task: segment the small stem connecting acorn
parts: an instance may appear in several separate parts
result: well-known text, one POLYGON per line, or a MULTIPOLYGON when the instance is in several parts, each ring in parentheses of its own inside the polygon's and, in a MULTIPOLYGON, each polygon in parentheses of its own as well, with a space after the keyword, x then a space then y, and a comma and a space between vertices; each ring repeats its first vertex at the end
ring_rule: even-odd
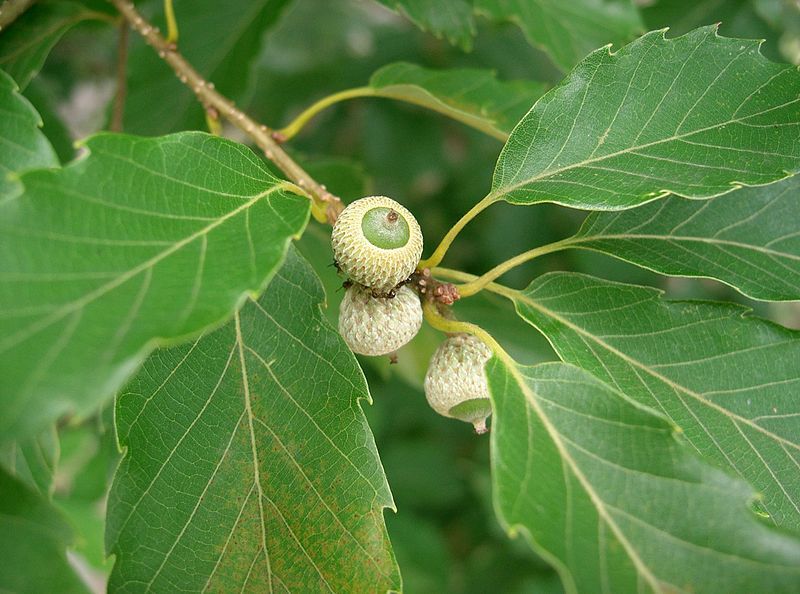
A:
POLYGON ((409 279, 408 283, 413 286, 421 296, 425 296, 437 303, 445 305, 451 305, 456 301, 460 299, 460 294, 457 286, 451 283, 442 282, 437 280, 433 277, 429 268, 415 271, 409 279))

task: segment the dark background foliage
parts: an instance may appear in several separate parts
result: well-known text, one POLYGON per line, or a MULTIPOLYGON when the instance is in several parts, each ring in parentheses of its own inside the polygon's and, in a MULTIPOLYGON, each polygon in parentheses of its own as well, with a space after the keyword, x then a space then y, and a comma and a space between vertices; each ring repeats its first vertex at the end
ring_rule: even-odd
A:
MULTIPOLYGON (((375 403, 365 407, 398 508, 397 514, 387 511, 387 524, 408 592, 559 592, 558 576, 520 540, 509 540, 494 519, 490 492, 488 439, 475 437, 468 427, 436 416, 428 409, 420 388, 425 364, 436 343, 435 334, 426 329, 401 354, 400 364, 391 368, 385 361, 363 361, 375 403)), ((419 30, 409 21, 378 4, 364 1, 295 0, 275 3, 247 23, 235 39, 203 17, 204 6, 177 3, 182 36, 197 65, 258 120, 279 128, 316 99, 340 90, 366 84, 371 74, 387 63, 402 60, 433 68, 474 67, 494 69, 501 79, 530 79, 556 85, 564 74, 514 26, 479 20, 471 53, 419 30), (232 49, 219 59, 219 45, 228 43, 232 49)), ((370 193, 391 195, 416 212, 430 250, 452 223, 487 192, 501 142, 432 112, 384 99, 366 98, 340 104, 319 115, 291 144, 291 149, 319 180, 348 201, 370 193)), ((54 50, 40 74, 23 93, 44 117, 44 130, 64 162, 73 157, 71 141, 105 127, 114 85, 116 34, 108 25, 87 21, 69 32, 54 50)), ((109 569, 102 550, 103 500, 118 455, 111 434, 109 409, 77 426, 66 422, 61 434, 61 459, 55 481, 55 499, 77 530, 77 550, 99 584, 109 569)), ((585 213, 545 204, 523 209, 503 203, 492 208, 466 229, 448 255, 447 265, 478 274, 526 248, 564 238, 578 229, 585 213)), ((800 25, 781 16, 779 2, 753 0, 651 1, 641 11, 648 30, 670 25, 675 35, 704 24, 719 22, 725 36, 769 38, 762 51, 773 60, 797 58, 800 25)), ((791 327, 800 327, 797 305, 752 303, 732 289, 714 281, 669 279, 590 251, 564 251, 515 269, 502 280, 518 288, 548 270, 571 270, 664 288, 670 297, 697 297, 744 302, 759 313, 791 327)), ((124 131, 151 136, 204 125, 200 107, 140 40, 131 38, 130 97, 124 131), (159 98, 184 93, 183 111, 160 118, 159 98), (158 87, 148 86, 147 76, 156 76, 158 87)), ((521 363, 555 359, 544 339, 534 344, 505 301, 481 296, 460 306, 469 318, 486 325, 521 363)), ((323 229, 314 222, 299 246, 325 281, 332 320, 341 295, 323 229)), ((104 2, 86 2, 98 11, 108 11, 104 2)), ((160 2, 144 2, 153 16, 160 2)))

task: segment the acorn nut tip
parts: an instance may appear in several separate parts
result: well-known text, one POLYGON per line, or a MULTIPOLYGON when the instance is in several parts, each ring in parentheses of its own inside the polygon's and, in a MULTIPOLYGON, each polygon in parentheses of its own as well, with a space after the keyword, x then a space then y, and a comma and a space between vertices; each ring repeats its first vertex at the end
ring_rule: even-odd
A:
POLYGON ((444 416, 472 423, 478 435, 487 431, 486 420, 491 414, 488 385, 484 368, 485 363, 491 358, 491 350, 480 339, 468 334, 457 334, 445 340, 438 348, 431 359, 425 379, 424 388, 428 402, 435 411, 444 416))
POLYGON ((339 332, 353 352, 364 355, 377 356, 392 353, 410 341, 417 333, 422 325, 423 315, 419 298, 415 292, 407 286, 401 287, 394 298, 373 297, 370 289, 353 284, 347 289, 340 305, 339 324, 339 332))
POLYGON ((383 196, 370 196, 355 201, 342 211, 333 228, 331 239, 335 259, 340 269, 354 282, 379 292, 388 293, 413 273, 422 255, 423 241, 421 230, 414 216, 398 202, 383 196))

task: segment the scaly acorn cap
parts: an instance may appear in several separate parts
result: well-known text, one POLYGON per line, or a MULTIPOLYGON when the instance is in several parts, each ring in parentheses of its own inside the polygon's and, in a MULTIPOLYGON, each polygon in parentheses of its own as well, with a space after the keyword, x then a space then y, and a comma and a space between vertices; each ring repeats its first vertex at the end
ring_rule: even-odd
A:
POLYGON ((343 210, 333 227, 331 240, 335 259, 340 269, 354 282, 383 293, 388 293, 413 273, 422 256, 423 242, 421 230, 414 216, 404 207, 392 199, 382 196, 371 196, 354 201, 343 210))
POLYGON ((417 333, 422 325, 423 315, 419 297, 413 290, 405 286, 398 290, 394 298, 373 297, 369 289, 357 285, 353 285, 347 289, 340 305, 339 324, 339 332, 353 352, 364 355, 377 356, 392 353, 410 341, 417 333))
POLYGON ((487 381, 484 366, 492 355, 491 349, 475 336, 468 334, 456 334, 445 340, 438 348, 430 362, 424 383, 425 394, 429 404, 435 411, 444 416, 468 422, 474 425, 476 433, 481 434, 487 432, 486 419, 491 415, 491 406, 487 381))

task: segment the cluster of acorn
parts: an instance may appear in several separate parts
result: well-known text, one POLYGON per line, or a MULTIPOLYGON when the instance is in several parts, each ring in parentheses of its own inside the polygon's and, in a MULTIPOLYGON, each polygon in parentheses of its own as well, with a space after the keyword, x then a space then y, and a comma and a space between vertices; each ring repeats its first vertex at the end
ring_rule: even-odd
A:
MULTIPOLYGON (((346 292, 340 305, 339 332, 354 353, 371 356, 391 355, 411 340, 420 329, 423 319, 421 296, 408 284, 419 263, 423 247, 422 232, 414 216, 396 201, 383 196, 371 196, 354 201, 339 215, 332 232, 332 244, 336 265, 348 278, 346 292)), ((486 420, 491 411, 484 365, 491 355, 491 351, 482 341, 469 334, 454 334, 441 344, 431 359, 424 383, 426 398, 433 409, 442 415, 472 423, 479 434, 486 431, 486 420)))

